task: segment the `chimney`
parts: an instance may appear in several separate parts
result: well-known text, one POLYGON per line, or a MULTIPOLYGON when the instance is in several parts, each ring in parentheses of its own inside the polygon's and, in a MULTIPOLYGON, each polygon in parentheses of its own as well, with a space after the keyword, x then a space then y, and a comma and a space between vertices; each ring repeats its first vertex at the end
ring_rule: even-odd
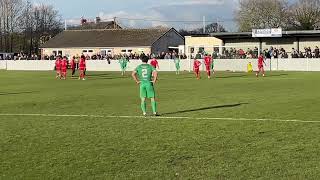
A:
POLYGON ((101 18, 100 17, 96 17, 95 22, 97 24, 101 22, 101 18))
POLYGON ((87 24, 87 20, 83 18, 81 18, 81 25, 85 24, 86 22, 87 24))

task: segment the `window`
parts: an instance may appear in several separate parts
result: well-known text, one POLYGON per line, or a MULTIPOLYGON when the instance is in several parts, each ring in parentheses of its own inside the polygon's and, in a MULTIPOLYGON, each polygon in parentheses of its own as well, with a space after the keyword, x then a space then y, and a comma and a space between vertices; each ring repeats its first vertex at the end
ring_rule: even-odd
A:
POLYGON ((93 53, 93 50, 89 49, 85 49, 81 52, 86 53, 93 53))
POLYGON ((132 52, 134 50, 130 49, 125 49, 121 50, 121 53, 124 54, 128 54, 132 52))
POLYGON ((63 51, 58 51, 58 55, 63 55, 62 52, 63 51))
POLYGON ((52 53, 55 57, 57 55, 57 51, 52 51, 52 53))
POLYGON ((105 55, 112 54, 113 50, 114 49, 102 49, 100 50, 102 55, 105 55))

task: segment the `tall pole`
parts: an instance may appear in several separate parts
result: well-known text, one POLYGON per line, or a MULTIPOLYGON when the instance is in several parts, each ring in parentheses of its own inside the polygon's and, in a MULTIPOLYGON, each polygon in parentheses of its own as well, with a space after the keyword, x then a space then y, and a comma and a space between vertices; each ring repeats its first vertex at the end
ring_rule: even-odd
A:
POLYGON ((205 27, 206 29, 206 19, 204 15, 203 17, 203 31, 204 35, 206 32, 205 27))
POLYGON ((65 30, 67 30, 67 20, 65 20, 65 30))
POLYGON ((116 17, 112 18, 114 19, 113 25, 114 23, 114 29, 116 29, 116 17))

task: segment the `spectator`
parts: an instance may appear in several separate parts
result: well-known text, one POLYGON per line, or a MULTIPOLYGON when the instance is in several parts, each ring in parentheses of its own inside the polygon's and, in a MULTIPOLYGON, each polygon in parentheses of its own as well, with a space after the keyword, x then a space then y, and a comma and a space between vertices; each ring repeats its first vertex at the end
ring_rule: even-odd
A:
POLYGON ((316 46, 314 52, 314 57, 316 58, 320 58, 320 54, 318 46, 316 46))

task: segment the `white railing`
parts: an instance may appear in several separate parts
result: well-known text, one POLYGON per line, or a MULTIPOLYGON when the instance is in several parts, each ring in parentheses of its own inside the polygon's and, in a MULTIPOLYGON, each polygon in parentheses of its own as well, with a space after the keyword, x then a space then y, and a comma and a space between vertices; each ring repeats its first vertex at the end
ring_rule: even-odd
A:
MULTIPOLYGON (((265 68, 266 70, 279 71, 320 71, 320 59, 273 59, 265 61, 267 65, 265 68)), ((45 60, 20 60, 16 61, 10 60, 0 60, 0 69, 13 70, 20 70, 43 71, 49 71, 54 69, 55 61, 45 60)), ((257 59, 215 59, 215 69, 218 71, 247 71, 247 65, 250 61, 252 63, 254 70, 257 70, 257 59)), ((107 60, 87 60, 87 71, 120 71, 120 67, 118 61, 112 60, 110 65, 107 60)), ((160 68, 159 72, 160 71, 175 71, 175 65, 173 60, 158 60, 160 68)), ((180 60, 181 71, 192 71, 193 60, 180 60)), ((130 60, 130 63, 128 63, 128 71, 131 71, 140 64, 141 64, 141 60, 130 60)), ((204 64, 201 69, 204 70, 204 64)))

